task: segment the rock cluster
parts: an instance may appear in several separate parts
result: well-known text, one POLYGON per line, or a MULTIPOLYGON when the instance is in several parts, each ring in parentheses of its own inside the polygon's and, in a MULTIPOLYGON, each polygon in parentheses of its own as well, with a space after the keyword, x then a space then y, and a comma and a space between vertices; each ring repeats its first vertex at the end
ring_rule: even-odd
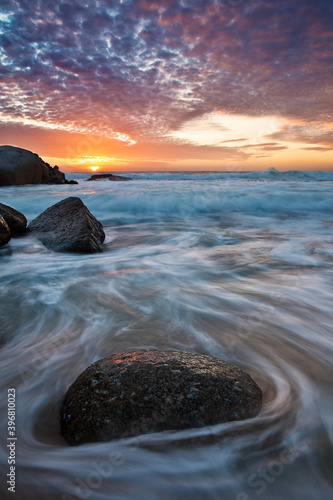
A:
POLYGON ((10 240, 11 238, 10 230, 4 218, 0 215, 0 246, 6 245, 10 240))
POLYGON ((23 214, 11 207, 0 203, 0 246, 7 244, 10 240, 12 235, 20 235, 26 233, 27 220, 23 214))
POLYGON ((60 171, 58 166, 51 167, 48 163, 44 162, 36 153, 17 147, 5 145, 0 147, 0 186, 35 184, 51 184, 78 183, 75 181, 70 181, 66 180, 65 175, 60 171))
MULTIPOLYGON (((76 197, 70 197, 61 201, 50 207, 37 217, 29 224, 28 228, 46 247, 56 251, 90 253, 103 251, 103 243, 105 236, 102 224, 94 217, 83 203, 81 199, 76 197)), ((7 244, 10 240, 12 235, 20 235, 25 233, 27 229, 27 219, 23 214, 11 207, 0 203, 0 246, 7 244)))
POLYGON ((105 235, 102 224, 95 218, 84 204, 80 198, 76 197, 69 197, 48 208, 30 223, 28 227, 39 240, 48 248, 57 251, 88 253, 102 252, 105 235))
POLYGON ((0 214, 4 219, 8 225, 11 235, 20 235, 25 233, 27 225, 27 220, 25 216, 20 212, 11 207, 4 204, 0 203, 0 214))
POLYGON ((114 182, 121 181, 128 181, 133 179, 131 178, 122 176, 111 174, 94 174, 86 181, 94 181, 104 179, 108 179, 111 181, 116 181, 114 182))
POLYGON ((69 388, 66 394, 60 411, 61 429, 62 434, 70 445, 97 441, 110 440, 152 432, 200 427, 235 420, 240 420, 254 416, 260 411, 262 403, 262 391, 247 373, 217 358, 177 351, 151 351, 147 350, 111 355, 92 364, 83 372, 69 388))

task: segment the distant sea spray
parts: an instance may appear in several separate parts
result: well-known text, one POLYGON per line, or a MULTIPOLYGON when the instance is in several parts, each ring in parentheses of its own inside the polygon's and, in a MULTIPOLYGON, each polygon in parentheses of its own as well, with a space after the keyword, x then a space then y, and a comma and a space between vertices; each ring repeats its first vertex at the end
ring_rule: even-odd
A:
POLYGON ((52 204, 68 196, 79 196, 95 216, 104 224, 142 221, 147 220, 164 220, 171 217, 180 220, 188 217, 201 216, 223 217, 223 215, 258 215, 262 216, 319 212, 333 212, 333 203, 332 190, 333 172, 278 172, 271 169, 267 172, 231 173, 203 173, 191 172, 171 173, 157 172, 133 173, 127 174, 134 180, 127 183, 115 183, 105 180, 85 182, 89 175, 80 173, 72 175, 80 184, 73 186, 60 186, 55 189, 48 186, 27 186, 23 188, 6 188, 3 192, 3 202, 8 196, 7 202, 26 215, 29 221, 52 204))

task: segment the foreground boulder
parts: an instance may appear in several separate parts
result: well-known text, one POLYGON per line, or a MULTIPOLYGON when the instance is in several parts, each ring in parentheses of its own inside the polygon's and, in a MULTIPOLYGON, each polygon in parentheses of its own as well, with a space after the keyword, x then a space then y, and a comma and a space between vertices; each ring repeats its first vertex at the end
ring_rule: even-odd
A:
POLYGON ((67 391, 60 411, 61 433, 70 445, 121 438, 145 433, 205 426, 233 420, 240 420, 254 416, 260 411, 262 402, 262 391, 248 374, 232 365, 212 357, 175 351, 138 351, 112 355, 92 364, 80 375, 67 391))
POLYGON ((131 178, 122 176, 111 174, 94 174, 86 181, 94 181, 104 179, 108 179, 111 181, 128 181, 133 179, 131 178))
POLYGON ((102 252, 105 235, 102 224, 95 218, 84 204, 80 198, 74 197, 69 197, 57 203, 46 210, 31 222, 28 227, 33 233, 46 247, 55 251, 77 252, 86 253, 102 252))
POLYGON ((10 232, 8 225, 2 216, 0 214, 0 246, 2 246, 6 244, 10 241, 11 237, 10 232))
POLYGON ((26 233, 27 220, 25 216, 20 212, 11 207, 4 204, 0 203, 0 214, 6 222, 12 235, 18 235, 26 233))
POLYGON ((7 146, 0 146, 0 186, 35 184, 59 184, 70 183, 65 179, 65 175, 61 172, 57 166, 52 168, 49 164, 43 161, 36 153, 21 148, 5 145, 7 146))

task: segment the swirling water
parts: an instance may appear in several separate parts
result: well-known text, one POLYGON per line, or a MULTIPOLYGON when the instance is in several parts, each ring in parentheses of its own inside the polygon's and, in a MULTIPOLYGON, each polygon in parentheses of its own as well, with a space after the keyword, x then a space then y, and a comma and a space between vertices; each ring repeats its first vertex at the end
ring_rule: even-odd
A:
POLYGON ((13 240, 0 250, 0 316, 1 416, 7 413, 7 388, 16 388, 17 399, 16 494, 8 492, 5 476, 8 472, 7 418, 1 417, 1 498, 33 499, 154 500, 267 500, 328 500, 333 498, 333 416, 333 336, 332 332, 333 258, 333 173, 289 172, 282 175, 272 170, 265 173, 241 174, 160 174, 133 174, 134 180, 128 183, 86 182, 87 176, 77 174, 78 186, 32 186, 0 188, 1 201, 23 212, 29 221, 52 204, 68 196, 79 196, 104 226, 106 234, 105 250, 102 254, 84 255, 53 253, 30 234, 13 240), (264 407, 258 416, 252 419, 196 429, 147 434, 111 442, 69 447, 60 435, 58 413, 65 390, 89 364, 111 353, 144 348, 175 349, 217 356, 248 371, 264 391, 264 407))

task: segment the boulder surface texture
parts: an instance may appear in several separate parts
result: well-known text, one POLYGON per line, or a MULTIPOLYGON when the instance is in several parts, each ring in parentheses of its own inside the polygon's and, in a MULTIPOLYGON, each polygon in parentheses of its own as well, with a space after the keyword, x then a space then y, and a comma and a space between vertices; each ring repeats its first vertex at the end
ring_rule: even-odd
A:
POLYGON ((52 168, 49 164, 43 161, 37 154, 25 149, 6 145, 4 146, 0 146, 0 186, 50 183, 61 184, 67 182, 64 175, 57 166, 52 168))
POLYGON ((3 246, 7 244, 10 240, 11 239, 10 230, 7 223, 6 222, 2 216, 0 214, 0 246, 3 246))
POLYGON ((151 351, 147 350, 111 355, 92 364, 83 372, 69 388, 64 398, 60 412, 61 432, 70 445, 99 441, 104 441, 164 430, 175 430, 205 426, 233 420, 240 420, 254 416, 260 411, 262 403, 262 391, 247 373, 236 367, 217 358, 177 351, 151 351))
POLYGON ((69 197, 48 208, 30 223, 28 227, 33 233, 46 247, 55 251, 76 252, 87 253, 102 252, 105 235, 102 224, 95 218, 84 204, 80 198, 76 197, 69 197))
POLYGON ((27 220, 25 216, 20 212, 11 207, 4 204, 0 203, 0 214, 4 219, 9 227, 11 235, 16 235, 23 234, 26 232, 27 220))

